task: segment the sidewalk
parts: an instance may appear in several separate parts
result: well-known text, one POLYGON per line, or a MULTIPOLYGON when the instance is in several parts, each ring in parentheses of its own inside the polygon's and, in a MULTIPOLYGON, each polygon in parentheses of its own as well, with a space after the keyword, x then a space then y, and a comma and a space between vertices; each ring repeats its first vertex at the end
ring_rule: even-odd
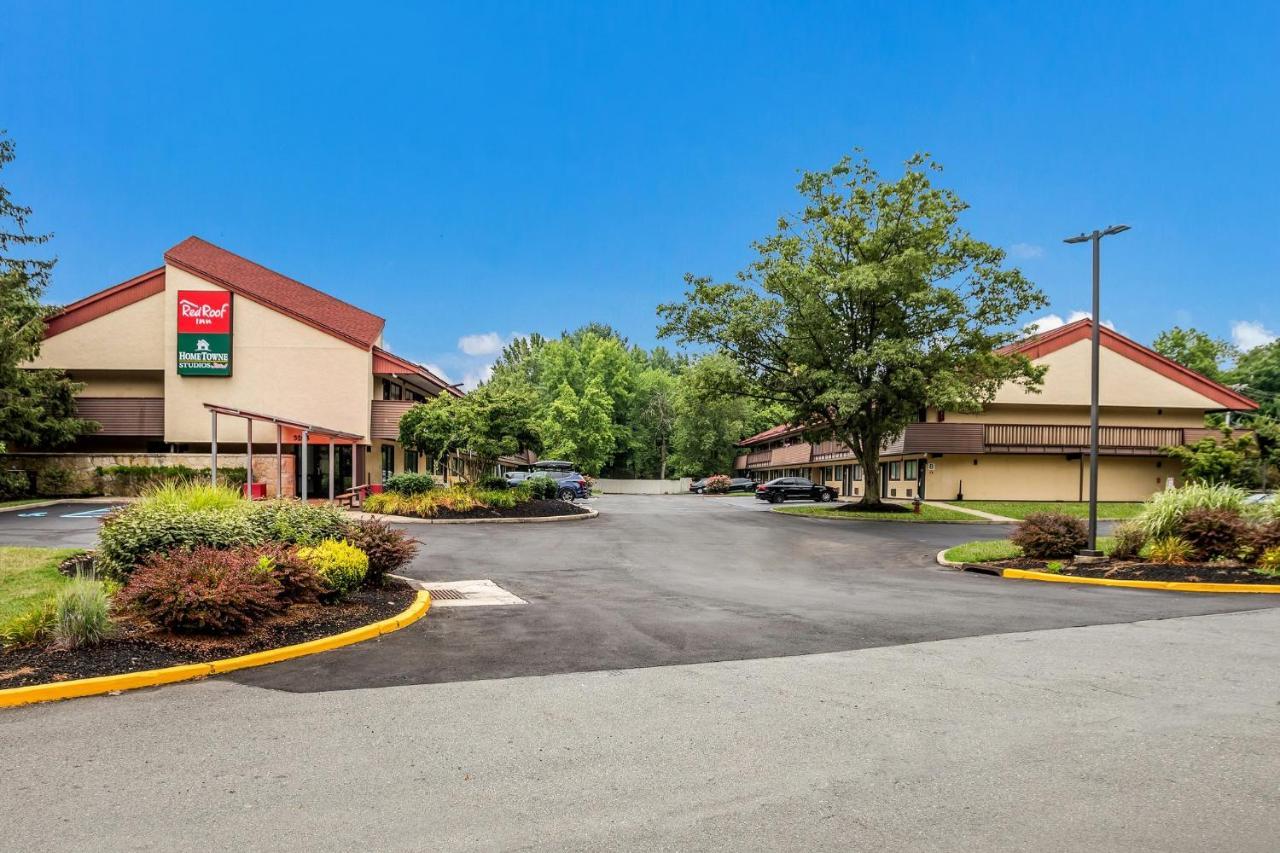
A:
POLYGON ((939 508, 948 509, 978 517, 988 521, 1000 523, 1017 523, 1019 520, 966 507, 962 504, 949 503, 940 501, 925 500, 922 503, 939 508))

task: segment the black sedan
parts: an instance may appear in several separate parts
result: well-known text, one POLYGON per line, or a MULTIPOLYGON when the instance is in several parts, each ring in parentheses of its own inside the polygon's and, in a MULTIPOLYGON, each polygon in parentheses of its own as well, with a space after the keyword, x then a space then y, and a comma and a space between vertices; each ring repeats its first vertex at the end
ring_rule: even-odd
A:
POLYGON ((828 486, 815 484, 810 479, 799 477, 781 477, 756 486, 755 495, 757 499, 769 501, 771 503, 780 503, 789 499, 797 499, 827 502, 835 500, 838 495, 836 489, 828 486))

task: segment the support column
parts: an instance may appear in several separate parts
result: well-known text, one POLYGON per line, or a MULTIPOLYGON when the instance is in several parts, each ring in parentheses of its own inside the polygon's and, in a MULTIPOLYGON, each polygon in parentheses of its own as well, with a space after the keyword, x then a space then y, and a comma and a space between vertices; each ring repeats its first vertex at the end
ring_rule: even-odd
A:
POLYGON ((211 485, 216 487, 217 483, 217 431, 218 417, 217 412, 211 410, 211 462, 210 466, 211 474, 211 485))
POLYGON ((253 451, 252 447, 253 439, 253 418, 246 418, 247 439, 246 450, 246 484, 245 489, 247 498, 252 499, 253 467, 253 451))
POLYGON ((276 436, 276 471, 277 499, 283 499, 283 472, 282 449, 282 426, 277 423, 276 436))
POLYGON ((303 429, 301 437, 301 456, 300 460, 301 468, 299 476, 301 491, 301 499, 304 504, 307 499, 307 454, 309 431, 303 429))
POLYGON ((335 496, 335 447, 332 436, 328 436, 328 481, 329 501, 333 503, 335 496))

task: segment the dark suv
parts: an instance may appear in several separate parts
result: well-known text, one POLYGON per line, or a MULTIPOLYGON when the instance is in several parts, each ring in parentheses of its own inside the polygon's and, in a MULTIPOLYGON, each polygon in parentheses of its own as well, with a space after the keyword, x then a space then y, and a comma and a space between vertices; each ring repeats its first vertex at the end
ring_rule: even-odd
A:
POLYGON ((828 486, 815 484, 810 479, 799 477, 781 477, 756 486, 755 498, 779 504, 788 499, 797 499, 827 502, 835 500, 838 495, 836 489, 828 486))
POLYGON ((507 475, 508 486, 515 486, 534 478, 541 477, 548 477, 557 483, 556 497, 562 500, 588 499, 590 495, 590 489, 585 479, 580 473, 572 471, 544 470, 535 470, 531 472, 512 472, 507 475))

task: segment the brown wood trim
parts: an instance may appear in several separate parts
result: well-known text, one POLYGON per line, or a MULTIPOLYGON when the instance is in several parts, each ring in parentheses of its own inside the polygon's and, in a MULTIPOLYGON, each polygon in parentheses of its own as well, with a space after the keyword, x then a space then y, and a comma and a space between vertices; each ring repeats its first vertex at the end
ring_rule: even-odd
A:
POLYGON ((163 291, 165 287, 165 267, 160 267, 71 303, 46 319, 45 339, 84 324, 163 291))

